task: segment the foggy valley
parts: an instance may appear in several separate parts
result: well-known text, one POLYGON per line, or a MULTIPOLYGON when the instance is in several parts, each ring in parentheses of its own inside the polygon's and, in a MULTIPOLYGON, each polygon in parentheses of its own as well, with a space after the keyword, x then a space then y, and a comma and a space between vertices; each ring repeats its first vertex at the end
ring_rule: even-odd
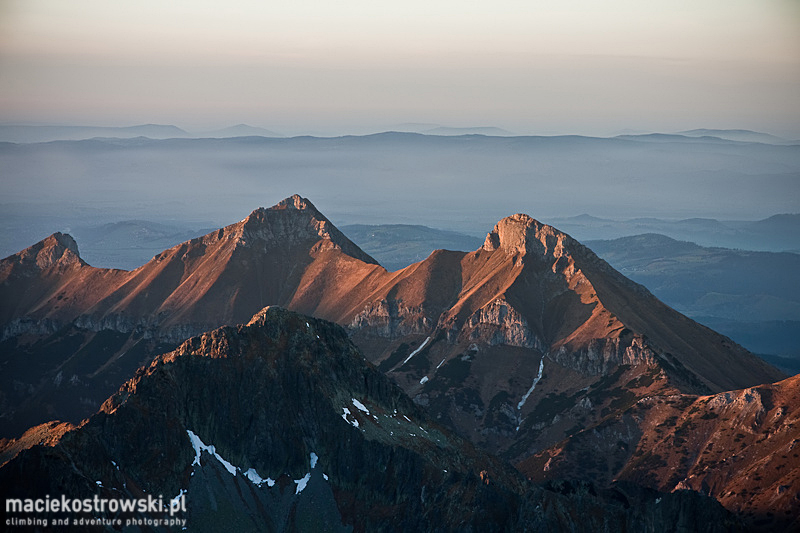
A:
MULTIPOLYGON (((510 213, 524 212, 546 222, 584 214, 616 220, 644 217, 677 220, 697 217, 732 221, 753 221, 800 210, 796 184, 800 168, 800 146, 737 142, 714 138, 640 138, 435 136, 403 133, 387 133, 360 137, 278 139, 261 137, 221 139, 99 139, 26 144, 0 143, 0 165, 3 169, 4 190, 2 216, 4 233, 0 248, 6 255, 57 230, 131 220, 145 220, 196 229, 228 224, 270 199, 299 193, 313 198, 338 224, 418 224, 480 236, 498 219, 510 213)), ((577 238, 611 238, 629 234, 612 231, 604 235, 574 233, 577 238)))

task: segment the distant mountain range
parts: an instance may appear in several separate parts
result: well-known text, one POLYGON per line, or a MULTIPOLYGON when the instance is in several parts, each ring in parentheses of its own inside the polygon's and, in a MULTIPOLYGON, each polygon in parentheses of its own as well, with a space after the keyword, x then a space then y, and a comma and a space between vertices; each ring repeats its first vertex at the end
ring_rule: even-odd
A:
POLYGON ((198 132, 190 132, 173 125, 146 124, 142 125, 119 127, 87 126, 14 125, 0 125, 0 142, 29 143, 48 142, 62 140, 85 140, 95 138, 106 138, 129 139, 140 137, 153 139, 192 138, 225 138, 251 136, 274 137, 282 137, 282 135, 266 129, 241 124, 221 129, 198 132))
POLYGON ((139 137, 145 137, 153 139, 184 138, 192 135, 177 126, 168 125, 146 124, 126 127, 76 126, 0 125, 0 142, 33 143, 61 140, 81 140, 95 138, 120 138, 127 139, 139 137))
POLYGON ((800 254, 788 253, 756 252, 718 248, 705 248, 692 243, 678 241, 659 234, 646 234, 607 241, 587 241, 587 245, 626 276, 646 286, 665 303, 702 322, 717 329, 758 352, 800 356, 798 349, 800 326, 800 292, 793 280, 795 274, 800 268, 800 254))
POLYGON ((191 135, 197 137, 227 138, 253 136, 268 137, 285 137, 283 135, 267 129, 252 126, 245 124, 239 124, 230 127, 202 132, 196 132, 191 135))
MULTIPOLYGON (((235 474, 253 468, 255 479, 285 477, 282 486, 298 487, 304 478, 330 515, 358 529, 403 515, 411 528, 466 523, 478 528, 518 529, 520 522, 548 528, 549 520, 574 522, 577 495, 598 514, 575 529, 620 528, 620 524, 654 524, 649 505, 666 504, 657 524, 685 522, 711 530, 735 530, 737 521, 764 530, 796 527, 800 503, 790 497, 751 500, 752 485, 714 484, 747 472, 763 477, 775 464, 724 463, 743 438, 718 441, 728 447, 679 479, 671 465, 700 459, 709 441, 685 438, 695 418, 711 420, 726 397, 749 404, 755 390, 780 390, 772 396, 759 391, 764 412, 740 422, 728 415, 727 429, 748 435, 749 457, 772 451, 771 432, 782 431, 781 443, 800 439, 785 401, 797 391, 796 381, 777 382, 786 376, 735 343, 671 309, 566 234, 520 213, 500 220, 475 252, 439 251, 399 271, 389 272, 336 228, 306 199, 294 195, 239 222, 167 249, 133 272, 87 266, 70 236, 58 233, 0 262, 0 323, 2 327, 2 430, 9 437, 55 417, 76 424, 119 388, 94 417, 77 429, 50 424, 2 445, 10 461, 0 469, 6 494, 31 495, 42 489, 24 479, 47 479, 80 492, 127 485, 170 493, 233 495, 254 490, 235 474), (470 446, 494 453, 532 478, 539 467, 550 487, 567 496, 558 515, 530 513, 551 495, 519 485, 514 474, 470 446), (346 346, 344 334, 328 323, 264 307, 272 304, 341 324, 372 366, 346 346), (602 473, 591 488, 571 489, 590 458, 602 473), (231 466, 229 479, 203 451, 212 445, 231 466), (681 446, 680 456, 666 458, 651 445, 661 442, 681 446), (633 516, 603 501, 608 490, 622 497, 633 516), (704 503, 699 490, 738 514, 735 519, 704 503), (142 449, 124 444, 155 430, 158 436, 142 449), (154 357, 197 335, 226 324, 249 324, 207 332, 151 363, 154 357), (613 471, 638 472, 648 475, 613 476, 613 471), (171 450, 149 462, 154 449, 171 450), (451 430, 473 444, 449 436, 451 430)), ((244 502, 231 495, 234 508, 257 521, 262 508, 271 516, 302 516, 303 497, 287 499, 266 489, 244 502)), ((786 476, 765 486, 790 495, 800 492, 800 477, 790 459, 778 465, 786 476)), ((197 521, 209 502, 189 515, 197 521)))
MULTIPOLYGON (((172 125, 149 124, 129 126, 42 125, 12 124, 0 124, 0 142, 31 143, 61 140, 82 140, 94 138, 114 138, 127 139, 141 137, 156 139, 183 138, 227 138, 253 136, 270 137, 286 137, 286 135, 267 129, 244 124, 211 130, 191 131, 172 125)), ((695 140, 709 140, 772 144, 779 145, 800 144, 800 140, 791 140, 765 133, 748 130, 695 129, 676 133, 625 133, 616 138, 645 141, 660 141, 675 142, 695 140)), ((455 127, 436 124, 406 123, 387 127, 385 131, 407 132, 427 135, 446 136, 477 135, 507 137, 528 137, 532 135, 520 135, 495 126, 455 127)), ((328 137, 337 135, 324 135, 328 137)))
POLYGON ((138 220, 128 220, 96 226, 86 226, 76 227, 71 233, 80 244, 81 256, 91 264, 127 270, 134 270, 165 249, 170 248, 176 244, 209 233, 209 229, 193 230, 183 226, 138 220))
POLYGON ((730 140, 744 142, 757 142, 771 144, 785 144, 790 143, 797 144, 797 140, 793 141, 765 133, 739 129, 696 129, 682 132, 678 134, 689 137, 713 137, 730 140))
POLYGON ((615 221, 575 228, 561 222, 562 214, 586 212, 609 219, 643 216, 661 218, 700 213, 719 220, 757 218, 773 213, 797 213, 796 177, 800 167, 800 146, 729 142, 713 143, 686 137, 680 143, 572 136, 552 137, 447 136, 404 133, 382 134, 333 138, 248 136, 229 138, 113 139, 109 138, 24 144, 0 143, 0 167, 7 186, 0 211, 1 247, 7 255, 58 230, 71 233, 77 228, 129 220, 150 220, 198 228, 224 225, 251 210, 250 196, 272 190, 285 197, 288 185, 312 193, 330 215, 347 224, 418 224, 481 236, 510 211, 533 211, 539 218, 583 240, 604 239, 651 232, 708 245, 785 251, 797 249, 797 230, 786 247, 782 233, 749 235, 725 224, 707 235, 728 239, 724 242, 709 243, 655 228, 624 227, 615 221))
POLYGON ((440 126, 421 132, 430 135, 476 135, 499 136, 514 136, 515 134, 501 128, 493 127, 466 127, 460 128, 440 126))
POLYGON ((669 220, 654 218, 639 218, 623 220, 615 220, 585 215, 561 218, 557 217, 548 220, 583 241, 607 240, 650 233, 663 235, 679 241, 686 241, 708 247, 720 247, 753 251, 790 252, 800 253, 800 214, 778 214, 762 220, 754 221, 725 221, 703 218, 696 218, 677 220, 669 220))

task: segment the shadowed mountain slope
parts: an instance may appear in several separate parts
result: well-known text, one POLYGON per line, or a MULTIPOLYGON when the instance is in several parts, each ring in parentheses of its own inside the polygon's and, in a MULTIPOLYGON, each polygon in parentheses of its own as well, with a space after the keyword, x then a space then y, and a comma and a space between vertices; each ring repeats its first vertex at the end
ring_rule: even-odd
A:
MULTIPOLYGON (((656 495, 646 491, 637 496, 615 492, 597 495, 588 490, 562 494, 530 485, 517 472, 434 423, 393 383, 365 361, 343 329, 333 324, 274 308, 263 309, 246 325, 220 328, 189 340, 142 369, 81 426, 21 451, 0 469, 0 492, 4 498, 40 498, 65 494, 72 498, 139 498, 157 494, 185 498, 187 526, 191 531, 218 531, 222 526, 240 531, 455 531, 620 530, 657 531, 674 524, 685 528, 701 522, 705 531, 737 530, 737 521, 711 500, 689 493, 656 495)), ((163 513, 147 511, 138 517, 159 518, 163 513)))

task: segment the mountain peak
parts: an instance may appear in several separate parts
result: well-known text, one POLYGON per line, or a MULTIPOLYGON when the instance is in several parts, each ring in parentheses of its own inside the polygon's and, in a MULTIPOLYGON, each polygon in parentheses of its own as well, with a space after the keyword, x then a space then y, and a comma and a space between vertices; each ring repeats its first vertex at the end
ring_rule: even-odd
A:
POLYGON ((567 236, 563 233, 550 226, 543 224, 526 214, 518 213, 502 219, 497 223, 492 231, 487 236, 483 246, 483 250, 490 251, 501 249, 509 254, 519 254, 534 253, 544 255, 562 255, 563 244, 567 236))
POLYGON ((72 235, 56 232, 38 243, 20 252, 19 259, 21 263, 35 263, 38 268, 42 270, 53 266, 57 264, 66 265, 83 263, 79 255, 78 246, 72 235))
POLYGON ((79 255, 78 246, 76 241, 71 235, 59 232, 56 232, 46 239, 45 238, 45 242, 51 240, 58 246, 64 248, 64 251, 69 250, 75 254, 75 255, 79 255))
POLYGON ((364 252, 335 227, 308 199, 295 194, 268 208, 258 208, 242 221, 242 234, 238 242, 244 245, 260 240, 294 243, 318 241, 323 240, 316 245, 317 249, 337 248, 350 256, 370 264, 378 264, 377 261, 364 252))
POLYGON ((269 320, 271 316, 278 316, 282 313, 289 313, 283 307, 275 305, 268 305, 263 308, 253 315, 246 325, 248 327, 263 325, 269 320))
POLYGON ((311 202, 311 201, 297 194, 295 194, 277 203, 271 209, 274 210, 290 209, 303 210, 308 210, 318 215, 319 215, 319 212, 311 202))

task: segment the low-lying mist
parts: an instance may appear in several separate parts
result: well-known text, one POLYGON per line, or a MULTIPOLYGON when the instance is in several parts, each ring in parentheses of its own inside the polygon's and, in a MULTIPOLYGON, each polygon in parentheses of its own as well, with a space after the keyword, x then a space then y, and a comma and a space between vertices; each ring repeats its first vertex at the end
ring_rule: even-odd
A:
POLYGON ((800 145, 783 146, 718 140, 679 138, 494 137, 476 136, 444 137, 389 133, 363 137, 274 139, 259 137, 224 139, 101 139, 30 144, 0 143, 0 162, 4 189, 0 227, 4 233, 1 256, 11 254, 54 231, 135 219, 164 223, 188 230, 222 226, 243 218, 256 207, 270 205, 296 192, 308 198, 337 225, 403 223, 419 224, 481 236, 499 219, 515 212, 525 212, 543 221, 585 213, 608 218, 658 217, 676 219, 695 217, 741 220, 765 218, 773 214, 800 211, 800 145))

